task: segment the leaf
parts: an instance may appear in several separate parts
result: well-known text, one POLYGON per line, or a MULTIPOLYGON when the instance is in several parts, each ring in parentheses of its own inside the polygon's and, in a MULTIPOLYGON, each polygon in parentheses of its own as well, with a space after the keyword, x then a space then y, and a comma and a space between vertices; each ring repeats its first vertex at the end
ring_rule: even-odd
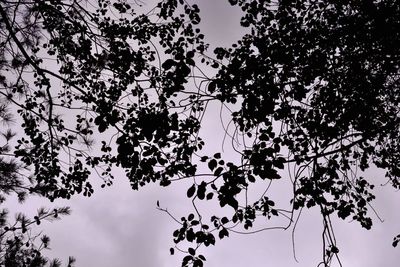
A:
POLYGON ((195 51, 191 50, 192 51, 188 51, 187 54, 187 58, 193 58, 195 55, 195 51))
POLYGON ((187 193, 187 197, 189 198, 193 197, 194 193, 195 195, 196 187, 194 183, 188 190, 187 193))
POLYGON ((217 165, 217 161, 214 159, 213 159, 209 161, 208 166, 210 170, 214 170, 215 169, 217 165))
POLYGON ((253 184, 256 180, 254 176, 252 175, 248 175, 248 179, 250 183, 251 181, 253 184))
POLYGON ((182 76, 187 76, 189 75, 191 71, 190 67, 189 67, 185 64, 183 64, 182 66, 181 64, 180 73, 182 76))
POLYGON ((186 237, 187 241, 192 242, 193 242, 194 238, 195 240, 195 235, 193 229, 194 228, 189 228, 186 232, 186 237))
POLYGON ((162 68, 166 70, 169 70, 171 67, 176 65, 176 62, 175 61, 171 59, 167 59, 162 65, 162 68))
POLYGON ((206 261, 206 259, 203 255, 199 254, 201 255, 197 255, 199 256, 197 257, 203 261, 206 261))
POLYGON ((188 263, 193 260, 193 256, 192 255, 188 255, 184 257, 182 261, 182 265, 184 266, 188 263))
POLYGON ((336 246, 332 245, 331 252, 336 254, 339 253, 339 250, 336 246))
POLYGON ((160 185, 165 187, 171 184, 171 181, 167 179, 163 179, 160 181, 160 185))
POLYGON ((194 256, 195 254, 195 250, 192 248, 188 248, 188 251, 190 255, 194 256))
POLYGON ((228 223, 229 221, 230 220, 226 217, 224 217, 221 219, 221 223, 224 224, 228 223))
POLYGON ((205 197, 206 187, 207 185, 203 180, 198 187, 197 192, 197 197, 201 200, 203 200, 205 197))
POLYGON ((193 267, 203 267, 203 263, 200 259, 196 259, 193 263, 193 267))
POLYGON ((229 235, 229 233, 227 229, 225 228, 223 228, 223 229, 219 231, 219 238, 222 239, 226 236, 227 238, 229 235))
POLYGON ((233 197, 231 197, 227 199, 227 204, 229 205, 236 210, 238 209, 238 201, 233 197))
POLYGON ((214 176, 219 176, 222 172, 224 170, 223 167, 218 167, 214 172, 214 176))
POLYGON ((205 162, 210 158, 208 156, 204 156, 203 157, 202 156, 200 160, 201 162, 205 162))
POLYGON ((393 240, 392 246, 394 247, 398 247, 397 246, 400 241, 400 235, 397 235, 393 240))
POLYGON ((193 59, 189 58, 187 58, 186 61, 187 64, 191 66, 195 66, 195 61, 193 59))
POLYGON ((280 169, 284 169, 284 159, 282 158, 278 158, 274 160, 273 163, 274 166, 280 169))
POLYGON ((211 81, 208 85, 208 91, 211 93, 215 92, 216 88, 216 83, 215 81, 211 81))

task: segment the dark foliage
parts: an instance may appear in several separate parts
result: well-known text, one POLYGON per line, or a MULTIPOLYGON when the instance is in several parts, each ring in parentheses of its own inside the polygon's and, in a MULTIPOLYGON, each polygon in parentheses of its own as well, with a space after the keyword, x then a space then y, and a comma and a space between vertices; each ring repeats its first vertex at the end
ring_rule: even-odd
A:
MULTIPOLYGON (((4 209, 1 210, 0 215, 0 243, 1 247, 0 254, 0 266, 9 267, 19 267, 23 266, 30 267, 57 267, 61 266, 61 262, 57 259, 50 260, 43 255, 43 250, 48 249, 50 239, 48 236, 34 232, 33 225, 38 225, 44 220, 51 220, 58 219, 59 216, 68 215, 70 212, 68 208, 57 208, 53 210, 39 209, 37 214, 32 220, 21 214, 17 214, 15 221, 13 223, 8 217, 8 211, 4 209)), ((70 257, 68 263, 68 267, 71 267, 75 260, 74 258, 70 257)))
POLYGON ((26 136, 20 137, 13 154, 26 165, 32 167, 36 185, 31 189, 51 198, 69 198, 77 192, 89 196, 94 192, 88 176, 96 172, 106 185, 112 185, 112 170, 116 165, 124 169, 133 189, 156 181, 162 186, 188 178, 194 180, 187 192, 196 212, 180 219, 181 228, 174 232, 174 241, 193 243, 183 260, 183 265, 202 266, 205 258, 196 251, 200 245, 210 246, 242 225, 249 232, 259 218, 288 218, 286 229, 292 225, 302 208, 320 209, 324 224, 323 241, 324 246, 323 265, 328 266, 339 251, 336 244, 330 219, 333 215, 358 221, 363 228, 371 229, 372 221, 369 215, 374 194, 372 181, 364 171, 374 166, 387 172, 383 180, 399 190, 400 128, 399 104, 400 6, 396 1, 306 1, 284 0, 280 1, 230 0, 230 4, 240 6, 243 12, 241 23, 248 33, 230 47, 217 47, 210 56, 199 26, 201 16, 197 5, 175 0, 165 0, 146 13, 141 13, 139 5, 121 1, 42 1, 3 2, 0 6, 2 46, 0 51, 2 88, 0 94, 18 110, 26 136), (222 120, 229 121, 225 135, 232 138, 232 150, 236 151, 238 160, 207 145, 201 137, 208 107, 218 105, 228 114, 222 120), (279 207, 266 191, 252 202, 246 194, 258 186, 277 182, 283 179, 291 179, 292 195, 288 196, 289 210, 279 207), (210 221, 202 217, 195 204, 201 201, 216 201, 222 208, 230 207, 230 217, 211 216, 210 221))
MULTIPOLYGON (((17 134, 11 128, 16 124, 15 113, 15 102, 12 97, 24 97, 23 87, 28 85, 21 77, 27 69, 28 64, 24 63, 25 60, 21 54, 15 50, 17 48, 10 45, 10 33, 6 30, 4 18, 7 14, 4 11, 2 2, 1 10, 3 15, 0 21, 0 35, 1 39, 0 54, 0 90, 1 94, 0 101, 0 214, 0 266, 5 267, 54 267, 61 266, 61 262, 57 259, 50 260, 42 254, 44 250, 49 248, 50 238, 39 231, 34 227, 44 221, 51 221, 70 214, 70 209, 66 207, 51 209, 40 208, 32 219, 21 213, 15 214, 15 219, 9 218, 10 211, 3 207, 10 205, 5 203, 8 197, 16 195, 19 202, 24 202, 29 195, 43 193, 42 189, 30 175, 28 166, 19 161, 15 156, 13 147, 17 134)), ((39 37, 39 26, 35 23, 29 23, 31 11, 27 8, 18 9, 19 2, 7 2, 3 4, 7 9, 14 8, 13 20, 8 22, 12 25, 20 25, 24 30, 20 40, 21 46, 27 49, 35 48, 35 43, 39 37)), ((67 267, 72 267, 75 260, 70 256, 67 267)))
MULTIPOLYGON (((57 259, 51 260, 43 256, 42 251, 48 249, 50 238, 40 233, 36 233, 34 225, 39 225, 42 221, 59 219, 62 216, 70 214, 69 207, 57 208, 50 210, 43 208, 39 209, 36 215, 31 219, 21 213, 16 214, 15 220, 9 219, 9 211, 3 207, 0 211, 0 266, 9 267, 19 267, 23 266, 30 267, 54 267, 61 266, 61 262, 57 259)), ((13 157, 10 153, 12 138, 17 135, 8 129, 1 133, 2 146, 0 148, 0 205, 5 205, 6 198, 11 195, 16 194, 20 202, 25 201, 28 195, 36 193, 30 188, 34 183, 33 179, 26 179, 24 176, 25 167, 14 159, 6 160, 13 157)), ((10 126, 12 119, 12 114, 8 112, 7 103, 2 103, 0 107, 0 123, 5 127, 10 126)), ((71 256, 67 267, 71 267, 75 260, 71 256)))

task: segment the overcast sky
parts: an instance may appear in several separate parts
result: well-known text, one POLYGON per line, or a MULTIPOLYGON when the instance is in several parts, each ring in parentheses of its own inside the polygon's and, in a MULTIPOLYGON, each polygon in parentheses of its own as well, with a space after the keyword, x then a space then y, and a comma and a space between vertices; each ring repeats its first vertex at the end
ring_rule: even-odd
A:
MULTIPOLYGON (((78 196, 67 202, 63 201, 52 203, 42 199, 32 198, 23 206, 12 205, 16 208, 29 213, 41 206, 67 205, 72 207, 73 214, 53 223, 43 223, 43 231, 52 238, 51 250, 47 255, 58 257, 65 261, 70 254, 77 258, 77 266, 86 267, 125 267, 129 266, 142 267, 171 267, 180 266, 182 254, 169 255, 169 247, 173 246, 172 233, 177 227, 173 220, 164 213, 156 209, 156 201, 160 200, 161 205, 181 217, 190 207, 190 203, 185 194, 188 184, 179 184, 164 188, 154 185, 147 186, 138 191, 131 190, 128 182, 122 172, 116 174, 116 181, 112 187, 103 189, 97 187, 93 196, 88 198, 78 196)), ((305 267, 316 266, 322 257, 322 222, 317 210, 308 210, 303 213, 295 233, 295 246, 298 263, 295 261, 292 250, 292 231, 268 231, 252 235, 237 235, 231 233, 231 237, 217 242, 216 246, 203 250, 209 267, 230 266, 234 267, 257 266, 292 266, 305 267)), ((339 220, 335 222, 336 235, 343 265, 347 267, 355 267, 398 266, 400 261, 400 251, 391 247, 392 237, 400 232, 400 216, 398 210, 400 195, 391 188, 378 186, 375 207, 385 222, 381 223, 374 217, 375 224, 372 230, 366 231, 356 223, 339 220)), ((239 28, 239 10, 232 8, 222 0, 203 0, 198 2, 202 12, 202 27, 208 42, 219 45, 229 44, 240 37, 242 33, 239 28)), ((213 137, 213 146, 219 146, 222 142, 222 134, 216 134, 219 122, 213 121, 214 116, 208 116, 208 122, 202 133, 207 138, 213 137)), ((274 193, 285 198, 285 190, 277 186, 274 193)), ((377 172, 369 174, 379 176, 377 172)))

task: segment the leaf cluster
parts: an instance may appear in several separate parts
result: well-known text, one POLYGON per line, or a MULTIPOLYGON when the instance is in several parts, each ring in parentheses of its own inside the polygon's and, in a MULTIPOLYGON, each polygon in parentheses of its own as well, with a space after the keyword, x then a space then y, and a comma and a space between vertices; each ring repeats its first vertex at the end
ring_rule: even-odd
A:
POLYGON ((0 94, 17 108, 25 135, 19 139, 14 155, 32 169, 36 184, 35 190, 51 199, 68 198, 79 192, 89 197, 94 191, 89 178, 95 172, 104 182, 103 187, 113 183, 112 169, 123 168, 134 190, 154 181, 164 187, 181 180, 193 179, 186 193, 196 211, 178 221, 181 228, 174 232, 174 243, 188 242, 196 245, 188 250, 182 265, 202 266, 204 256, 197 256, 196 249, 202 245, 215 245, 217 234, 221 240, 241 226, 249 233, 263 217, 269 223, 279 217, 287 222, 281 229, 295 228, 296 219, 304 208, 318 208, 323 219, 323 264, 328 267, 339 252, 334 235, 331 216, 358 221, 362 227, 370 229, 374 184, 363 172, 374 166, 385 171, 383 182, 400 189, 400 131, 399 102, 400 8, 396 1, 304 1, 296 0, 274 1, 247 0, 227 1, 242 9, 241 26, 247 29, 246 33, 230 47, 217 47, 210 53, 200 28, 201 16, 198 5, 176 0, 163 0, 147 13, 141 13, 138 7, 127 1, 98 0, 89 10, 86 1, 20 1, 20 5, 1 4, 1 35, 6 37, 2 54, 2 73, 11 71, 16 78, 11 81, 3 73, 0 80, 4 86, 0 94), (213 141, 201 139, 210 107, 221 106, 220 120, 238 160, 231 160, 229 155, 215 148, 213 141), (284 208, 269 196, 270 186, 285 178, 293 188, 284 208), (215 201, 222 208, 231 212, 230 216, 212 215, 207 225, 197 205, 205 201, 215 201), (31 14, 24 24, 14 21, 11 13, 31 14), (266 184, 266 189, 261 195, 250 197, 252 191, 266 184), (33 73, 34 83, 27 83, 29 73, 33 73), (53 70, 45 66, 50 61, 57 67, 53 70))

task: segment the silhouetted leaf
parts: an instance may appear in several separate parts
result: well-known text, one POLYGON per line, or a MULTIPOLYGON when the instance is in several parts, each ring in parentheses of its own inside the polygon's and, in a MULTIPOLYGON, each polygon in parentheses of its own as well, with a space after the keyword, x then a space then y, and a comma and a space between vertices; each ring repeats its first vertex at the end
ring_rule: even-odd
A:
POLYGON ((195 184, 194 184, 188 189, 187 193, 187 197, 190 198, 195 194, 196 188, 195 184))

